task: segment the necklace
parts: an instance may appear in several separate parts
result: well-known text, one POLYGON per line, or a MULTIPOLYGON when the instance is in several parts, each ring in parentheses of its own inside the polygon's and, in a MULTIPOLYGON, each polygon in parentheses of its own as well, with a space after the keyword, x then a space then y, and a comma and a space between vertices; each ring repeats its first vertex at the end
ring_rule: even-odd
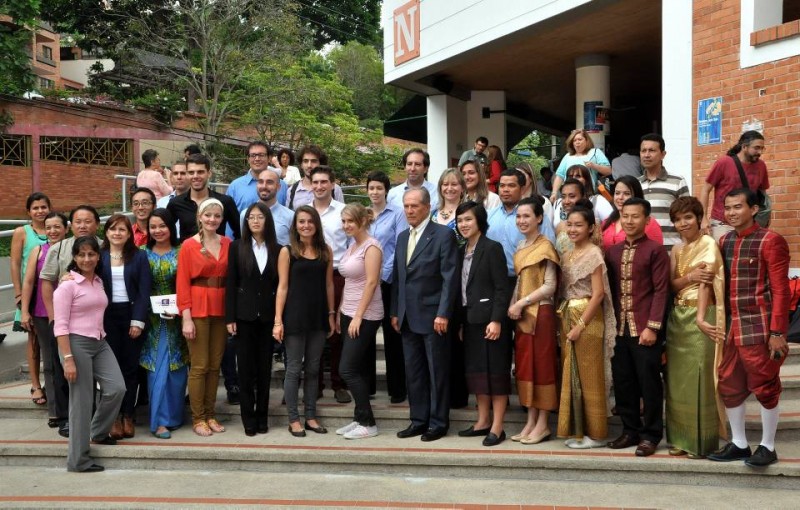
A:
POLYGON ((454 210, 446 211, 443 209, 439 211, 439 215, 445 220, 448 220, 451 215, 452 215, 453 211, 454 210))
POLYGON ((575 249, 574 247, 573 249, 570 253, 568 258, 570 262, 572 262, 586 251, 587 248, 575 249))
POLYGON ((123 258, 123 254, 115 255, 111 253, 109 253, 111 259, 114 260, 122 260, 123 258))
POLYGON ((523 241, 523 243, 522 248, 526 248, 532 246, 537 241, 541 234, 537 234, 537 236, 531 240, 529 241, 527 240, 523 241))

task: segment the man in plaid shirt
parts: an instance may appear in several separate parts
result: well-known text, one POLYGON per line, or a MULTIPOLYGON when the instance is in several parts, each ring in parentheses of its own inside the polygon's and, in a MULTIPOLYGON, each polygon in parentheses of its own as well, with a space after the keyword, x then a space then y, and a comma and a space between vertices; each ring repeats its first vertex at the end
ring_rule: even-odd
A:
POLYGON ((725 265, 728 325, 722 360, 718 369, 719 380, 718 391, 725 406, 732 433, 731 443, 709 456, 710 460, 725 462, 744 459, 747 466, 758 467, 768 465, 778 461, 774 445, 779 416, 779 399, 782 388, 780 380, 780 368, 788 352, 787 339, 789 299, 788 271, 790 260, 788 244, 782 236, 755 223, 754 216, 758 210, 755 193, 748 189, 736 189, 727 194, 724 204, 725 221, 735 230, 719 239, 725 265), (762 433, 761 443, 752 455, 745 434, 745 400, 753 392, 761 405, 762 433))

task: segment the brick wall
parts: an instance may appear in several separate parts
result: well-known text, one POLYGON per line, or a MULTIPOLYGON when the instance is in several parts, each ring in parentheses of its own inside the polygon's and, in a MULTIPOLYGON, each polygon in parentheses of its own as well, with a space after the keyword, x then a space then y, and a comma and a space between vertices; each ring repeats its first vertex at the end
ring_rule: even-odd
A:
POLYGON ((740 0, 695 0, 693 26, 693 97, 695 108, 698 100, 721 95, 723 99, 722 128, 723 144, 697 147, 696 123, 693 127, 693 189, 699 194, 706 176, 715 160, 735 144, 742 131, 742 124, 754 118, 763 123, 767 149, 762 157, 768 166, 774 210, 772 227, 786 238, 790 245, 793 267, 800 267, 800 208, 797 204, 800 193, 800 80, 800 57, 794 57, 743 69, 739 66, 740 0), (764 95, 760 97, 760 89, 764 89, 764 95))

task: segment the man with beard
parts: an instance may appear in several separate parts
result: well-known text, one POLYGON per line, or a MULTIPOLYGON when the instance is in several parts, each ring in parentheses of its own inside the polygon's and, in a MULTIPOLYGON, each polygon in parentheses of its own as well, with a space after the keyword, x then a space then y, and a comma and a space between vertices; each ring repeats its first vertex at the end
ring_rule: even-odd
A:
MULTIPOLYGON (((258 173, 257 186, 259 200, 267 206, 272 214, 275 226, 276 238, 279 244, 283 246, 289 245, 289 231, 295 213, 280 203, 277 198, 277 193, 280 187, 280 177, 279 170, 270 167, 258 173)), ((243 229, 244 227, 246 208, 240 211, 241 224, 243 229)))
POLYGON ((712 235, 718 241, 734 228, 725 221, 724 212, 724 204, 725 198, 732 190, 741 188, 743 184, 734 158, 738 158, 741 163, 749 188, 754 191, 769 189, 769 182, 766 165, 760 157, 765 149, 764 136, 757 131, 750 130, 743 133, 737 143, 722 157, 715 162, 704 184, 699 198, 703 206, 705 213, 701 227, 706 233, 712 235), (714 191, 713 206, 709 208, 709 196, 714 191))

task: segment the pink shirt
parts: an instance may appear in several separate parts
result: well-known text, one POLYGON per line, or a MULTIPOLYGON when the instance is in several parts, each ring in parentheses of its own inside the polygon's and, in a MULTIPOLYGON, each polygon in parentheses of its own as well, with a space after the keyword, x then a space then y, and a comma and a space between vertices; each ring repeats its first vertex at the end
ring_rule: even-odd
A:
POLYGON ((160 172, 155 170, 143 169, 137 175, 136 186, 148 188, 156 195, 157 200, 173 192, 173 188, 168 184, 163 176, 160 172))
POLYGON ((54 333, 56 337, 71 334, 75 334, 100 340, 105 337, 103 322, 104 313, 108 303, 108 299, 105 293, 102 281, 96 274, 91 282, 78 272, 69 271, 73 279, 60 282, 54 293, 53 301, 54 309, 54 333))
MULTIPOLYGON (((346 250, 339 264, 339 272, 345 279, 345 283, 342 296, 341 309, 342 313, 352 318, 356 313, 363 294, 366 282, 365 253, 370 246, 374 246, 382 251, 380 243, 375 239, 370 237, 359 246, 354 243, 346 250)), ((382 320, 384 311, 380 285, 380 273, 376 288, 362 318, 368 320, 382 320)))
MULTIPOLYGON (((625 241, 626 237, 625 231, 621 229, 617 233, 615 225, 611 225, 603 231, 602 241, 603 245, 603 252, 607 251, 610 247, 621 242, 625 241)), ((650 239, 655 241, 659 244, 663 245, 663 234, 657 221, 652 216, 645 228, 645 235, 650 239)))

